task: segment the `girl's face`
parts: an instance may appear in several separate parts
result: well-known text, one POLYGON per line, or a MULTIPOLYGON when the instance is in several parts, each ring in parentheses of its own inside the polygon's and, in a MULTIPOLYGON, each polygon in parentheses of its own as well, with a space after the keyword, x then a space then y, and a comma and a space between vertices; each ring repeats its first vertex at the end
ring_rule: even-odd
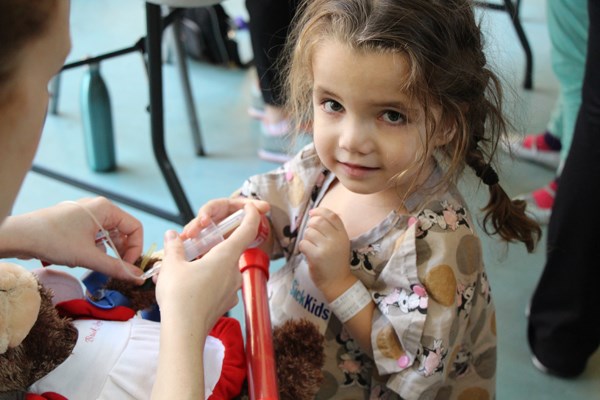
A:
POLYGON ((313 60, 313 80, 314 141, 318 155, 325 166, 335 174, 344 187, 354 193, 387 197, 406 193, 420 165, 420 158, 425 149, 425 120, 422 107, 411 101, 402 88, 408 69, 406 58, 400 54, 368 52, 357 51, 335 40, 326 40, 316 49, 313 60), (391 180, 403 172, 401 179, 391 180))
POLYGON ((70 4, 68 0, 60 0, 49 24, 48 31, 38 38, 27 43, 20 54, 16 72, 13 78, 13 88, 10 99, 0 109, 0 181, 2 185, 2 191, 0 195, 0 222, 7 216, 17 195, 25 175, 30 168, 40 137, 46 114, 49 96, 48 91, 49 81, 61 68, 70 49, 69 20, 70 4))

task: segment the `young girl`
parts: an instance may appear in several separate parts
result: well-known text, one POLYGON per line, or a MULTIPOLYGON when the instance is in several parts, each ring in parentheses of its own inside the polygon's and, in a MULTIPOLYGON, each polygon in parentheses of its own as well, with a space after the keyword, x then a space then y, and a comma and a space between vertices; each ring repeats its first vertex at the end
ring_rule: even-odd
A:
MULTIPOLYGON (((524 203, 511 201, 501 187, 490 161, 505 126, 501 111, 501 92, 498 80, 487 67, 480 33, 469 0, 312 0, 304 3, 290 39, 288 82, 290 108, 298 127, 311 125, 315 141, 279 170, 247 179, 241 190, 242 197, 269 201, 272 226, 272 257, 285 256, 288 263, 270 277, 269 290, 273 325, 295 318, 306 318, 318 325, 327 337, 325 377, 318 399, 491 399, 495 398, 496 339, 495 314, 474 222, 455 184, 467 164, 489 189, 490 197, 483 220, 485 229, 507 241, 521 241, 531 251, 539 237, 541 229, 524 214, 524 203)), ((202 208, 197 219, 187 227, 188 233, 203 226, 209 218, 222 218, 248 199, 216 199, 202 208)))

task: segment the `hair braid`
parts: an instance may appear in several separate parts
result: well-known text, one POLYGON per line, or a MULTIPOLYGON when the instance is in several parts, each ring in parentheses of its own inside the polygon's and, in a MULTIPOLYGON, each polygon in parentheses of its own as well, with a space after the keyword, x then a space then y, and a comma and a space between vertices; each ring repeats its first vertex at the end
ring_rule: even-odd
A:
POLYGON ((519 241, 524 243, 529 253, 532 252, 541 235, 541 230, 538 224, 525 213, 526 202, 522 200, 511 200, 498 181, 496 173, 490 164, 486 159, 482 151, 473 139, 474 145, 467 154, 466 159, 467 164, 474 170, 476 175, 488 186, 490 196, 487 205, 481 209, 485 213, 482 221, 483 228, 486 233, 490 235, 497 234, 503 239, 509 242, 519 241), (495 182, 487 182, 485 178, 491 175, 495 176, 495 182))

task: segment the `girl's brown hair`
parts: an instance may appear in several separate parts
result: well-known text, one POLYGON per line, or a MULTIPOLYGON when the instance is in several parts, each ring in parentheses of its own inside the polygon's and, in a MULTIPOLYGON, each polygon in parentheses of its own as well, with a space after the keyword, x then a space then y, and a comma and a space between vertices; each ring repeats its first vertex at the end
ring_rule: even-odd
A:
MULTIPOLYGON (((467 164, 489 188, 490 200, 484 208, 483 227, 486 233, 499 235, 506 241, 522 241, 529 251, 533 250, 541 234, 540 226, 525 214, 525 202, 518 200, 512 201, 499 184, 497 176, 491 165, 499 142, 506 133, 507 124, 502 111, 502 89, 498 78, 488 67, 484 53, 482 33, 475 19, 472 2, 467 0, 306 0, 300 7, 289 39, 284 68, 288 106, 298 130, 312 123, 312 60, 316 47, 325 40, 336 40, 359 51, 392 52, 403 54, 408 61, 409 69, 408 78, 404 85, 408 94, 422 106, 425 112, 428 148, 434 134, 450 134, 444 145, 434 148, 436 157, 446 168, 444 183, 456 182, 467 164), (430 111, 434 106, 442 112, 437 122, 430 111), (436 123, 445 128, 436 130, 436 123)), ((423 164, 429 154, 420 157, 423 164)))
POLYGON ((44 34, 55 15, 58 2, 67 0, 39 0, 35 1, 25 0, 1 0, 0 5, 0 102, 4 101, 9 94, 11 81, 20 61, 21 50, 25 47, 28 42, 37 38, 44 34))

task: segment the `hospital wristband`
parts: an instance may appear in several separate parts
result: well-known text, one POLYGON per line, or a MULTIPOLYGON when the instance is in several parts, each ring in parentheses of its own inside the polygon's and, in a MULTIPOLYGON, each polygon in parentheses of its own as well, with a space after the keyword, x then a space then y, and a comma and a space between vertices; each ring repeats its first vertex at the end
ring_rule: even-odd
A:
POLYGON ((342 323, 345 323, 355 316, 372 301, 371 296, 367 289, 359 279, 355 283, 342 294, 330 303, 330 307, 334 313, 342 323))

